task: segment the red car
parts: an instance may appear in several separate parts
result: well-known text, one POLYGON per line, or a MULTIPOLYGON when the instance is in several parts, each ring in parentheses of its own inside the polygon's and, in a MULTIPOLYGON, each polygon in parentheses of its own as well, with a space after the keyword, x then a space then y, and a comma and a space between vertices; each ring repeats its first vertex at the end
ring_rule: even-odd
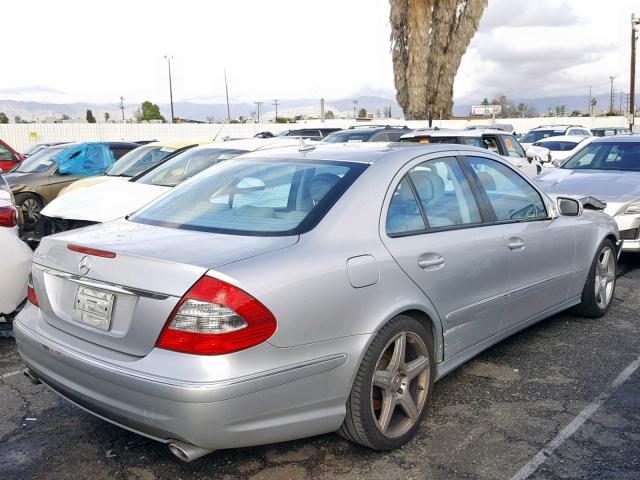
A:
POLYGON ((13 149, 7 144, 0 139, 0 170, 6 173, 25 158, 22 155, 13 149))

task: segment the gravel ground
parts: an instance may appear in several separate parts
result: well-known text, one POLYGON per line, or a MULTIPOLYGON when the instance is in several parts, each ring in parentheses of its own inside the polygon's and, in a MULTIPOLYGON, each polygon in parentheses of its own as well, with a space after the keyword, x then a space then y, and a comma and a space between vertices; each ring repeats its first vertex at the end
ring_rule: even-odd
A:
POLYGON ((640 260, 624 256, 616 296, 608 316, 590 321, 565 313, 541 322, 490 349, 436 384, 429 412, 415 439, 395 452, 377 453, 351 444, 332 434, 281 444, 216 452, 190 464, 181 463, 162 445, 95 418, 60 399, 42 385, 32 385, 20 372, 23 367, 12 339, 0 339, 0 478, 8 479, 142 479, 329 479, 510 479, 533 459, 541 460, 529 478, 639 479, 640 469, 640 370, 630 371, 640 356, 640 260), (629 374, 616 388, 610 386, 626 367, 629 374), (592 410, 594 399, 598 407, 586 420, 579 414, 592 410), (563 441, 548 444, 559 435, 563 441), (567 428, 575 432, 566 437, 567 428))

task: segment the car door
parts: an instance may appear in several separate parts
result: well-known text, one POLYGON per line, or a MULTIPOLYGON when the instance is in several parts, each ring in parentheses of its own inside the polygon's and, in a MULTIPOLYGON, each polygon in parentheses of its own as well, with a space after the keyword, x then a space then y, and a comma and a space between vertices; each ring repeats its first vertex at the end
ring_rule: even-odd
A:
POLYGON ((452 154, 425 161, 415 160, 398 173, 384 212, 384 228, 381 234, 384 243, 401 268, 419 287, 431 301, 438 312, 443 325, 445 359, 449 359, 497 333, 507 301, 506 291, 507 257, 503 236, 499 229, 485 224, 486 216, 456 156, 452 154))
POLYGON ((476 177, 481 189, 493 212, 496 224, 501 226, 507 251, 508 261, 507 288, 509 301, 499 330, 503 331, 543 313, 567 301, 574 272, 575 232, 571 218, 554 215, 535 186, 516 171, 495 159, 477 156, 468 156, 463 160, 470 168, 470 173, 476 177))

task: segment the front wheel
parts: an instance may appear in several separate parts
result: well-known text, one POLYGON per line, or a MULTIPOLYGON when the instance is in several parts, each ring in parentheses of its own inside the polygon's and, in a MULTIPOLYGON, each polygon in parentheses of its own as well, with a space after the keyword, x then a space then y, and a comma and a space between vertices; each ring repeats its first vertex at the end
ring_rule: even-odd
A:
POLYGON ((412 317, 399 315, 382 328, 369 347, 358 370, 346 407, 346 417, 338 433, 345 438, 361 445, 378 450, 391 450, 404 444, 412 437, 419 425, 426 410, 432 391, 434 372, 432 335, 422 324, 412 317))
POLYGON ((21 210, 25 228, 34 229, 41 216, 41 211, 44 205, 41 199, 37 195, 30 193, 17 193, 15 197, 16 206, 21 210))
POLYGON ((611 240, 605 239, 600 246, 594 259, 582 293, 582 301, 575 309, 576 313, 589 318, 597 318, 606 314, 610 307, 615 291, 617 268, 617 261, 616 248, 611 240))

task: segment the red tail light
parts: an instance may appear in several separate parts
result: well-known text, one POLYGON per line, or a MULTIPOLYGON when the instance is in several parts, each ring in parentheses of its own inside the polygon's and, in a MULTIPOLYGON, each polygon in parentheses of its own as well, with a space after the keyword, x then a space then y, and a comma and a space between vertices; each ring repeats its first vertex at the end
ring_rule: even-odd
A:
POLYGON ((17 226, 18 222, 18 216, 17 211, 14 207, 10 206, 4 206, 0 208, 0 227, 9 227, 9 228, 17 226))
POLYGON ((67 247, 69 250, 87 255, 100 257, 107 258, 115 258, 116 254, 112 252, 101 250, 69 244, 67 247))
POLYGON ((277 324, 275 317, 263 304, 239 288, 212 277, 203 276, 182 298, 169 317, 157 341, 156 346, 164 349, 200 355, 216 355, 225 354, 249 348, 263 342, 272 336, 276 330, 277 324))
POLYGON ((37 297, 35 291, 33 287, 32 278, 30 274, 29 277, 27 287, 27 295, 28 301, 34 305, 39 307, 39 305, 37 297))

